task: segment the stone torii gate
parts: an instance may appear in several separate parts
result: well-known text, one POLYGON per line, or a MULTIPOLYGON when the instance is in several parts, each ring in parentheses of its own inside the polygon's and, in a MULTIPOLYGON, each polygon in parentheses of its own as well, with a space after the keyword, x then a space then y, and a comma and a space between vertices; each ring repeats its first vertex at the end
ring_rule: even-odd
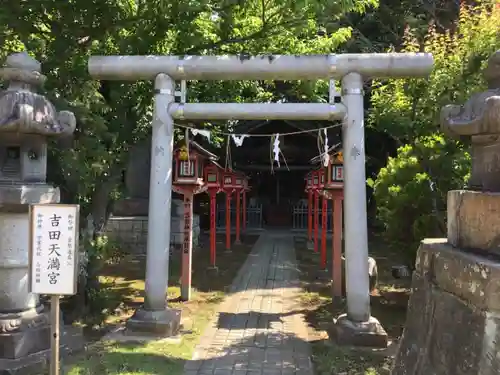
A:
POLYGON ((383 341, 378 340, 379 345, 386 345, 387 339, 384 331, 377 320, 371 316, 369 291, 365 161, 363 89, 363 80, 367 78, 394 78, 425 77, 432 71, 433 57, 429 54, 400 53, 396 54, 357 54, 300 56, 284 55, 254 56, 95 56, 90 58, 88 65, 90 75, 95 79, 128 81, 153 80, 155 89, 152 142, 146 278, 145 303, 128 322, 128 328, 139 331, 167 335, 176 334, 180 320, 180 313, 166 307, 166 291, 168 283, 168 274, 171 204, 173 136, 174 119, 202 120, 227 119, 264 120, 343 120, 343 140, 345 176, 345 234, 347 313, 336 321, 338 339, 353 343, 378 344, 371 339, 384 335, 383 341), (342 80, 342 103, 334 103, 332 94, 328 103, 175 103, 175 80, 315 80, 319 79, 342 80))

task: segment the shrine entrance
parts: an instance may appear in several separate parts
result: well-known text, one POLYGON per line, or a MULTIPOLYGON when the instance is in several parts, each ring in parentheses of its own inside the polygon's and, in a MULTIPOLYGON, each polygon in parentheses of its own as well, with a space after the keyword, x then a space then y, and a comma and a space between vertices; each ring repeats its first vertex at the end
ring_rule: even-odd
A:
MULTIPOLYGON (((310 123, 342 121, 344 129, 342 148, 346 150, 344 200, 347 312, 336 319, 335 332, 347 342, 370 337, 384 331, 377 319, 371 316, 369 288, 370 280, 367 272, 368 248, 365 160, 363 87, 366 79, 389 78, 415 78, 429 76, 433 66, 433 55, 414 53, 383 53, 379 54, 340 54, 297 56, 288 55, 246 56, 92 56, 87 68, 94 79, 123 81, 154 80, 154 111, 152 125, 151 168, 145 291, 145 303, 128 322, 129 326, 152 332, 168 332, 176 336, 180 323, 180 311, 169 308, 166 304, 166 292, 169 274, 164 269, 169 263, 169 249, 171 211, 174 120, 282 120, 306 120, 310 123), (190 80, 243 80, 306 81, 329 80, 328 100, 321 103, 280 102, 252 103, 208 103, 186 102, 182 90, 190 80), (176 102, 175 80, 180 81, 180 102, 176 102), (341 91, 337 92, 335 80, 341 80, 341 91)), ((287 162, 276 163, 280 168, 292 165, 286 143, 275 147, 263 148, 261 157, 270 157, 266 167, 273 165, 272 154, 282 152, 287 162)), ((308 146, 301 141, 295 148, 300 156, 304 153, 322 151, 314 146, 308 146)), ((278 137, 284 135, 275 129, 271 132, 278 137)), ((242 166, 256 167, 256 163, 248 162, 242 166)), ((231 135, 248 133, 239 129, 231 135)))
POLYGON ((290 208, 295 200, 293 195, 299 195, 296 193, 300 193, 300 179, 293 181, 287 171, 280 170, 274 173, 262 173, 262 183, 264 190, 263 195, 268 192, 269 202, 264 208, 264 220, 267 227, 290 227, 292 223, 291 212, 290 208), (286 185, 292 187, 291 189, 286 189, 286 185))

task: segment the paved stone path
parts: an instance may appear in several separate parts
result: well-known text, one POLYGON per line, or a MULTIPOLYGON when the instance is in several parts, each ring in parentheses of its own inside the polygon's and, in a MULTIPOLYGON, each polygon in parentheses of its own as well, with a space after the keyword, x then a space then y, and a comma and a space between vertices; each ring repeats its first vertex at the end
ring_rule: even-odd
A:
POLYGON ((300 288, 292 236, 290 232, 266 232, 261 235, 232 285, 231 293, 221 305, 218 314, 204 333, 196 349, 192 360, 185 363, 185 375, 313 375, 310 358, 310 348, 307 339, 307 324, 300 313, 300 308, 297 299, 300 288))

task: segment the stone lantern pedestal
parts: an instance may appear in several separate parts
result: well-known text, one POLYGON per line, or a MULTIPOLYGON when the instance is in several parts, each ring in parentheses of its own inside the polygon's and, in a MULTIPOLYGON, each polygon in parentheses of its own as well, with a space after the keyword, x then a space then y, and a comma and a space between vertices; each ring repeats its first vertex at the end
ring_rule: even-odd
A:
MULTIPOLYGON (((47 137, 73 133, 76 123, 73 113, 66 111, 57 112, 54 107, 45 97, 34 92, 35 86, 42 84, 45 78, 40 72, 40 64, 25 53, 18 53, 8 57, 4 68, 0 69, 0 77, 9 84, 7 89, 0 93, 0 373, 13 374, 27 366, 32 365, 40 369, 40 361, 48 354, 50 347, 50 332, 49 311, 41 304, 38 296, 28 292, 29 243, 29 204, 59 203, 60 199, 59 189, 46 184, 47 152, 47 137)), ((62 342, 67 338, 63 329, 62 342)))
POLYGON ((410 299, 406 325, 392 375, 488 375, 498 374, 500 367, 500 55, 499 50, 489 61, 485 74, 489 87, 487 91, 475 95, 463 106, 446 106, 442 111, 441 127, 445 132, 455 137, 470 137, 472 144, 472 169, 468 190, 449 191, 447 211, 447 239, 423 239, 418 252, 412 284, 413 292, 410 299))

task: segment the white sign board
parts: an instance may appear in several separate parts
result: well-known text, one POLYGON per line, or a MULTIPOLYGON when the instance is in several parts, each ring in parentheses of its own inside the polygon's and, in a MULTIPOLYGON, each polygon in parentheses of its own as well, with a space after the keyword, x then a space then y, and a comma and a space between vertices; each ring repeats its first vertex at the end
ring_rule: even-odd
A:
POLYGON ((78 227, 79 205, 53 204, 42 204, 30 206, 30 268, 29 275, 30 291, 35 294, 56 295, 71 295, 76 294, 78 267, 78 227))

